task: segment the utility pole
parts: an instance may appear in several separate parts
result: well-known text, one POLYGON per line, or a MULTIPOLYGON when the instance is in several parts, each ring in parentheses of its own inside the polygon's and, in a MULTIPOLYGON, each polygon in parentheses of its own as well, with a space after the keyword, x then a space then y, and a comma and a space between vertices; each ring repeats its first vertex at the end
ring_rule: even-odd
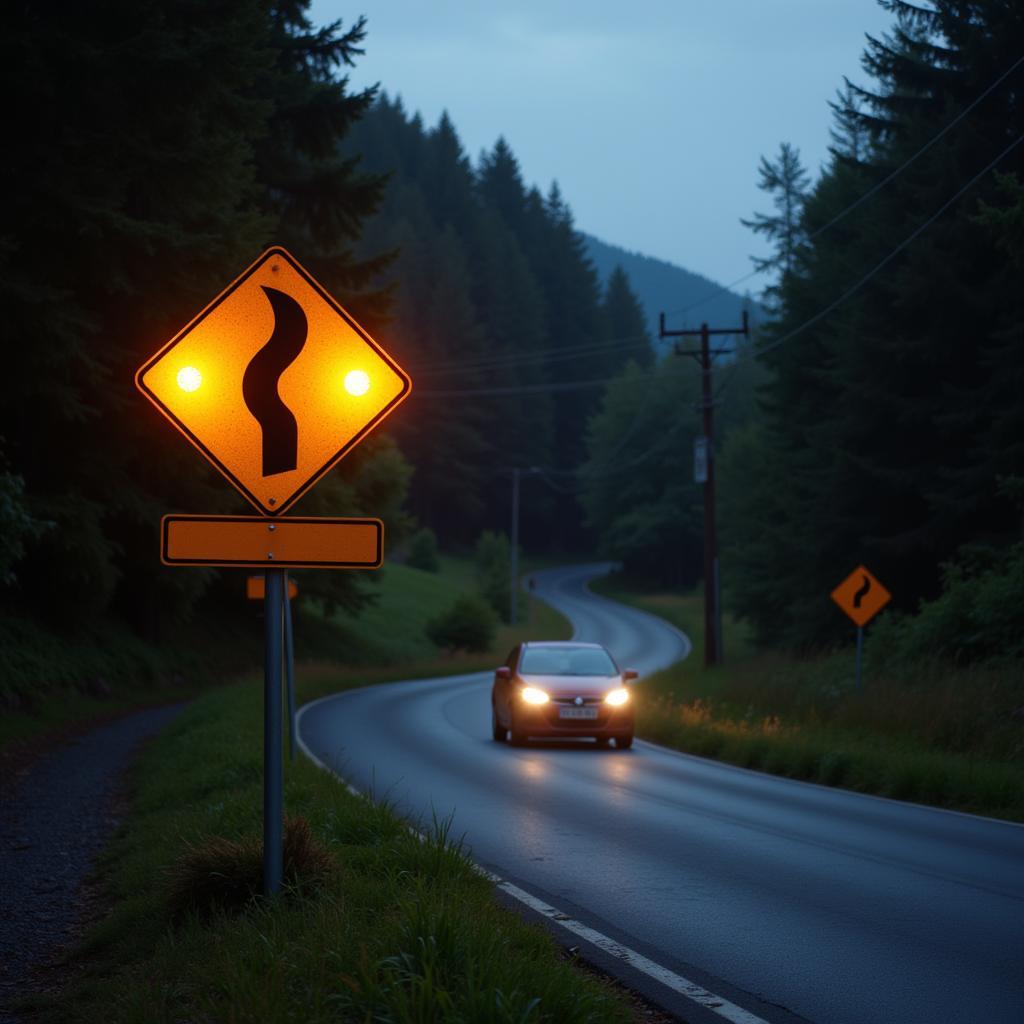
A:
POLYGON ((511 565, 510 596, 510 619, 513 627, 518 621, 518 548, 520 485, 520 469, 516 467, 512 471, 513 475, 512 504, 511 541, 510 561, 511 565))
POLYGON ((518 574, 518 567, 520 500, 520 482, 521 474, 532 475, 538 474, 541 470, 537 467, 529 467, 524 470, 518 467, 511 468, 513 482, 512 493, 511 536, 510 567, 510 619, 512 626, 518 623, 518 597, 519 593, 518 574))
POLYGON ((710 335, 739 334, 749 337, 749 315, 744 309, 741 328, 710 328, 705 321, 699 329, 669 331, 665 329, 665 313, 660 313, 659 338, 699 336, 702 340, 700 350, 683 350, 676 343, 675 354, 693 357, 700 364, 702 372, 702 391, 703 437, 699 439, 705 453, 703 478, 704 498, 704 579, 705 601, 705 667, 721 664, 724 657, 722 633, 720 578, 715 511, 715 464, 716 458, 713 421, 712 356, 727 353, 729 349, 710 349, 710 335))

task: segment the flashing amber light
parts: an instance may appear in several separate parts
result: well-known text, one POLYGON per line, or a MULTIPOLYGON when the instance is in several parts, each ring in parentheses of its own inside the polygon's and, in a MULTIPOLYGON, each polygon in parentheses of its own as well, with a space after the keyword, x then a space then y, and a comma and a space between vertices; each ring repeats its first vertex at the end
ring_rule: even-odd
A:
POLYGON ((199 370, 192 366, 186 366, 179 370, 176 378, 178 386, 184 391, 190 393, 196 391, 202 383, 202 376, 199 370))
POLYGON ((352 395, 358 397, 364 395, 368 392, 370 385, 370 380, 368 375, 362 370, 352 370, 345 377, 344 382, 344 386, 347 392, 352 395))

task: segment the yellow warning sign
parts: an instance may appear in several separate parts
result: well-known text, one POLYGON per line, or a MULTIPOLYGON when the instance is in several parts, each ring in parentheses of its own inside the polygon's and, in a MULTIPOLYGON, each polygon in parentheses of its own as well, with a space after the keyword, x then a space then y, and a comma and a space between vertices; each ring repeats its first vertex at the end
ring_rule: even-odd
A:
POLYGON ((289 507, 378 424, 410 393, 411 381, 401 368, 283 248, 269 249, 137 372, 136 385, 156 406, 263 514, 277 515, 289 507))
POLYGON ((860 566, 832 591, 831 597, 856 625, 861 627, 867 624, 891 599, 891 594, 864 566, 860 566))

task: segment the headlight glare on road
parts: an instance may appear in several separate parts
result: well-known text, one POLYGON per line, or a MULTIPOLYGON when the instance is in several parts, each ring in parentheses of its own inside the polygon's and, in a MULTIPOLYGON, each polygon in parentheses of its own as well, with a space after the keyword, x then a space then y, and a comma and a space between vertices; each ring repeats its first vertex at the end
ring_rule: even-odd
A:
POLYGON ((538 705, 548 702, 549 698, 547 693, 537 688, 527 686, 521 692, 522 699, 526 702, 531 704, 538 705))
POLYGON ((624 686, 613 690, 608 693, 605 698, 605 702, 612 706, 621 706, 628 702, 630 696, 628 691, 624 686))

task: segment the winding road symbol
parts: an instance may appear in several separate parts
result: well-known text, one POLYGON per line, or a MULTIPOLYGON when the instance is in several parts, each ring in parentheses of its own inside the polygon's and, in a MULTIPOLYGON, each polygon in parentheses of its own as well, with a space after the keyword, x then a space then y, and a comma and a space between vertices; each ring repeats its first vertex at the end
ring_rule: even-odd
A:
POLYGON ((862 584, 853 597, 853 607, 859 609, 864 598, 869 592, 871 588, 871 581, 865 573, 862 577, 862 584))
POLYGON ((277 516, 291 506, 409 395, 412 383, 402 369, 287 251, 275 246, 264 253, 137 372, 136 385, 174 426, 264 515, 277 516))
POLYGON ((291 410, 283 403, 278 392, 278 384, 282 374, 297 358, 305 345, 308 327, 307 320, 301 306, 290 296, 274 288, 262 286, 274 312, 274 328, 270 338, 248 364, 242 379, 243 399, 262 429, 262 472, 265 477, 296 469, 298 448, 297 423, 291 410))
POLYGON ((856 569, 832 592, 831 597, 856 625, 861 627, 867 624, 891 599, 891 594, 863 565, 856 569))

